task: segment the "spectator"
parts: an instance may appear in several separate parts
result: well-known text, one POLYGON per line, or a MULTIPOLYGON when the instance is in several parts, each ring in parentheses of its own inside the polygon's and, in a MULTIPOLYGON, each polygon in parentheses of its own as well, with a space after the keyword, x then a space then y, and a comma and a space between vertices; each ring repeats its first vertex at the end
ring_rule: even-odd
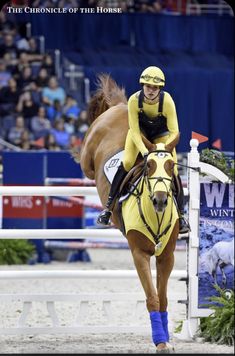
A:
POLYGON ((20 146, 22 137, 22 134, 25 129, 25 124, 23 116, 20 115, 16 117, 15 122, 15 126, 11 127, 9 131, 7 139, 13 144, 17 146, 20 146))
POLYGON ((20 94, 20 91, 14 78, 10 78, 8 82, 8 85, 0 89, 0 114, 4 116, 15 112, 15 108, 18 102, 20 94))
POLYGON ((7 86, 9 81, 12 77, 12 76, 9 70, 7 70, 6 63, 2 60, 0 60, 0 89, 7 86))
POLYGON ((28 123, 32 117, 36 116, 38 112, 38 108, 39 108, 37 103, 35 103, 32 97, 31 91, 25 91, 20 95, 19 100, 16 107, 16 111, 22 114, 22 115, 28 123))
POLYGON ((46 87, 48 85, 49 77, 48 72, 46 68, 40 68, 40 69, 37 76, 35 80, 36 85, 38 86, 40 90, 44 87, 46 87))
POLYGON ((19 147, 24 150, 30 150, 32 147, 32 135, 28 129, 24 129, 24 131, 22 131, 20 139, 19 147))
POLYGON ((7 17, 4 11, 0 11, 0 40, 1 38, 3 33, 8 33, 14 36, 16 32, 16 27, 14 23, 9 19, 7 17))
POLYGON ((55 76, 55 70, 53 60, 51 55, 47 53, 43 56, 41 68, 45 68, 47 71, 50 77, 51 76, 55 76))
POLYGON ((82 142, 82 140, 80 138, 73 134, 73 135, 70 136, 70 143, 69 148, 70 150, 74 150, 74 152, 78 152, 78 147, 80 147, 82 142))
POLYGON ((65 131, 69 133, 70 135, 75 133, 75 119, 71 117, 65 117, 64 119, 64 123, 65 131))
POLYGON ((62 117, 63 113, 63 109, 61 104, 59 100, 57 99, 55 99, 53 103, 53 105, 49 105, 47 108, 47 115, 50 121, 53 122, 54 122, 55 119, 60 118, 62 117))
POLYGON ((16 41, 16 46, 19 52, 22 51, 28 51, 29 49, 29 44, 28 40, 24 37, 22 37, 20 36, 16 41))
POLYGON ((58 151, 61 150, 60 146, 57 144, 55 138, 53 134, 50 133, 48 134, 44 137, 44 145, 45 149, 50 150, 58 151))
POLYGON ((18 56, 18 50, 14 41, 14 36, 8 33, 5 33, 3 38, 3 42, 0 46, 0 58, 5 56, 5 54, 8 54, 9 56, 9 61, 16 60, 18 56))
POLYGON ((20 53, 19 56, 18 60, 13 69, 12 72, 15 78, 17 79, 22 71, 25 67, 29 66, 29 61, 27 53, 24 51, 20 53))
POLYGON ((57 99, 60 103, 62 105, 64 104, 66 95, 64 89, 58 85, 57 77, 53 76, 49 79, 48 86, 43 88, 42 93, 42 99, 44 104, 49 105, 53 105, 55 99, 56 100, 57 99))
POLYGON ((81 110, 78 105, 76 100, 70 95, 67 95, 65 103, 63 110, 64 115, 69 118, 71 118, 78 119, 79 115, 81 111, 81 110))
POLYGON ((62 119, 56 119, 53 126, 54 126, 51 130, 51 135, 52 133, 55 138, 56 144, 58 144, 60 148, 65 149, 66 149, 69 147, 70 141, 70 135, 67 131, 66 133, 64 125, 64 120, 62 119))
POLYGON ((33 81, 32 73, 32 69, 31 66, 25 66, 21 72, 18 78, 17 82, 20 89, 21 90, 26 89, 26 90, 30 89, 30 85, 33 81))
MULTIPOLYGON (((27 53, 32 55, 36 55, 39 54, 39 51, 37 43, 35 38, 34 37, 30 37, 32 38, 29 38, 28 42, 29 46, 27 53)), ((43 58, 44 57, 41 57, 41 61, 43 58)))
POLYGON ((35 38, 33 37, 31 37, 28 41, 29 48, 28 48, 27 52, 29 59, 31 62, 35 62, 39 61, 41 63, 43 59, 43 55, 39 53, 38 45, 35 38))
POLYGON ((77 133, 78 131, 78 136, 82 139, 83 139, 89 126, 87 119, 87 112, 86 110, 82 110, 80 114, 79 118, 76 123, 77 133))
POLYGON ((46 111, 44 107, 42 106, 40 106, 38 110, 38 112, 37 116, 34 116, 31 121, 31 129, 34 135, 35 139, 46 135, 50 132, 51 126, 49 119, 46 116, 46 111))
POLYGON ((151 3, 151 5, 149 9, 149 12, 158 13, 160 13, 162 11, 162 7, 164 2, 163 0, 153 0, 151 3))

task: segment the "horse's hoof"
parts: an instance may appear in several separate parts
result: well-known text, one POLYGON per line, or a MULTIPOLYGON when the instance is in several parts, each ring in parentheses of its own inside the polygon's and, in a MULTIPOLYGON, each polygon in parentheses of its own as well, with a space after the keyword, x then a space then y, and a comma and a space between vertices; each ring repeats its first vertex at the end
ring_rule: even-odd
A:
POLYGON ((165 348, 156 349, 156 353, 160 354, 175 353, 175 349, 174 348, 171 344, 167 343, 165 348))
POLYGON ((167 348, 163 348, 165 349, 160 349, 158 350, 157 348, 156 353, 159 354, 164 354, 171 353, 169 349, 167 348))

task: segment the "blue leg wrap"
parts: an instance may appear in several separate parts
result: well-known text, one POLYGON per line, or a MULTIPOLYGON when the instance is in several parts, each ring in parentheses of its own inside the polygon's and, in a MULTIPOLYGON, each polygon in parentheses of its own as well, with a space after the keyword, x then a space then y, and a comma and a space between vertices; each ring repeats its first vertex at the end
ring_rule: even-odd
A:
POLYGON ((164 312, 160 312, 162 323, 163 327, 167 340, 168 341, 169 341, 169 337, 168 324, 168 312, 166 311, 164 312))
POLYGON ((152 311, 151 313, 150 311, 150 316, 152 331, 152 339, 154 344, 157 345, 160 343, 165 343, 167 342, 167 338, 162 324, 161 316, 160 312, 156 311, 152 311))

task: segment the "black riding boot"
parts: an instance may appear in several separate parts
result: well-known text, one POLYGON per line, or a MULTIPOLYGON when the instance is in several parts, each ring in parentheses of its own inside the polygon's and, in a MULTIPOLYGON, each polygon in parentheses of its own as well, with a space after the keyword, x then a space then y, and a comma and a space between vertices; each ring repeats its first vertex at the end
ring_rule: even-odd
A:
POLYGON ((190 227, 188 222, 184 216, 184 193, 182 183, 180 176, 179 174, 177 177, 177 179, 179 184, 178 187, 176 196, 177 206, 178 204, 179 220, 179 233, 182 234, 186 233, 190 231, 190 227))
POLYGON ((122 163, 121 163, 113 179, 110 190, 108 198, 106 205, 106 207, 99 215, 97 219, 97 223, 100 224, 105 225, 109 225, 110 223, 110 219, 112 212, 112 211, 114 204, 119 192, 119 188, 121 184, 127 173, 127 172, 124 168, 122 163))

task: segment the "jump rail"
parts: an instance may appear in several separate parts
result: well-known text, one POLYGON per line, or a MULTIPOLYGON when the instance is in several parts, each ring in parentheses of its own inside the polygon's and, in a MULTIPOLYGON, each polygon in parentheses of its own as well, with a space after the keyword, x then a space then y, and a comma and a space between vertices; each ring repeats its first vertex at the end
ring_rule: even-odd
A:
MULTIPOLYGON (((136 270, 46 270, 22 271, 0 271, 0 280, 9 279, 49 279, 53 278, 58 279, 104 279, 137 279, 138 277, 136 270)), ((173 270, 170 277, 174 279, 175 278, 187 278, 187 272, 183 270, 173 270)), ((152 277, 156 279, 156 271, 152 269, 152 277)))
MULTIPOLYGON (((58 186, 31 186, 33 187, 25 186, 0 186, 0 195, 5 196, 97 196, 97 187, 80 187, 58 186)), ((186 193, 188 192, 187 188, 183 188, 186 193)))

